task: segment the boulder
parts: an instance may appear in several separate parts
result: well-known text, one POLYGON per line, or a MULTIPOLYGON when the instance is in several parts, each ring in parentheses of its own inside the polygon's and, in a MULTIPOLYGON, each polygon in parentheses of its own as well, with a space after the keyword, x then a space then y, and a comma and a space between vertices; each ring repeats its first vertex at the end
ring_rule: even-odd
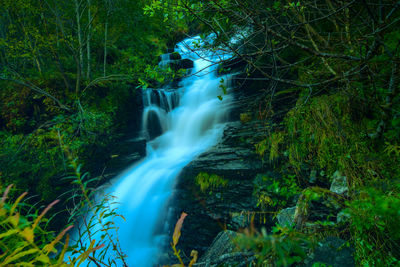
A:
POLYGON ((178 60, 182 59, 181 55, 177 52, 173 52, 172 54, 171 52, 169 59, 172 60, 178 60))
POLYGON ((294 222, 295 214, 296 210, 296 206, 294 207, 292 207, 283 209, 278 213, 277 218, 278 221, 280 225, 285 226, 293 226, 294 222))
POLYGON ((237 245, 235 244, 235 240, 240 234, 228 230, 220 232, 214 240, 209 248, 204 255, 198 261, 194 266, 199 267, 214 267, 223 265, 236 266, 245 266, 253 260, 255 259, 254 254, 250 252, 244 252, 238 251, 237 245))
POLYGON ((173 60, 165 61, 164 65, 167 66, 168 66, 172 69, 176 71, 180 69, 190 69, 194 67, 194 63, 192 60, 188 59, 182 59, 178 60, 173 60))
POLYGON ((347 179, 346 176, 343 176, 340 171, 337 170, 333 175, 332 178, 332 183, 330 187, 330 190, 335 193, 342 195, 347 195, 348 191, 347 179))
POLYGON ((179 68, 182 69, 189 69, 194 67, 194 62, 192 60, 188 59, 182 59, 180 60, 179 61, 179 68))
POLYGON ((251 223, 251 217, 249 213, 239 212, 241 213, 231 213, 231 224, 232 228, 237 229, 241 229, 249 227, 251 223))
POLYGON ((326 189, 318 187, 311 187, 306 189, 305 189, 299 198, 296 205, 296 209, 294 217, 294 223, 296 228, 303 231, 308 232, 314 232, 318 230, 321 226, 320 222, 325 222, 329 224, 335 224, 337 221, 337 214, 343 209, 344 205, 344 199, 340 196, 326 189))

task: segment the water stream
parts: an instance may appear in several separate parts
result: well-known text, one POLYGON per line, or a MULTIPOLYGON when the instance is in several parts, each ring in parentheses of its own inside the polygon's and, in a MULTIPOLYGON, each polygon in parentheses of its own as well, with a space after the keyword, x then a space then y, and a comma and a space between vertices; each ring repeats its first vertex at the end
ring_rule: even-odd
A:
MULTIPOLYGON (((182 80, 179 89, 172 89, 167 86, 156 90, 148 89, 143 92, 144 109, 143 114, 143 132, 149 141, 147 145, 147 157, 139 163, 127 170, 117 178, 112 186, 107 191, 117 198, 120 205, 117 211, 125 217, 126 222, 118 222, 119 232, 119 241, 122 249, 127 255, 126 261, 129 266, 152 266, 157 264, 157 256, 160 252, 160 246, 162 238, 171 238, 156 234, 156 229, 164 218, 160 214, 165 214, 166 204, 171 196, 175 180, 183 168, 200 154, 218 142, 223 132, 224 122, 226 122, 229 110, 230 94, 224 96, 221 87, 221 77, 226 83, 228 76, 217 77, 215 61, 216 62, 229 55, 207 52, 192 52, 191 50, 200 39, 197 37, 184 40, 176 46, 175 51, 179 52, 183 57, 194 61, 193 75, 182 80), (219 100, 218 95, 223 95, 223 100, 219 100)), ((160 64, 164 67, 169 59, 168 55, 164 55, 160 64)))

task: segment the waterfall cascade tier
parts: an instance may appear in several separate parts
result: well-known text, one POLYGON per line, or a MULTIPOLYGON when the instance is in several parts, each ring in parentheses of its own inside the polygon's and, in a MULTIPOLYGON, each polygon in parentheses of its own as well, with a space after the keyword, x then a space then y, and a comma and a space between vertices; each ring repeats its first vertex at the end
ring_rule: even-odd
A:
MULTIPOLYGON (((118 238, 123 252, 127 254, 126 262, 131 266, 152 266, 157 264, 157 257, 160 253, 160 248, 163 241, 171 238, 164 235, 164 226, 166 204, 172 193, 175 178, 179 175, 180 171, 197 156, 218 142, 223 132, 224 123, 228 119, 230 95, 224 95, 222 102, 217 96, 224 94, 221 88, 229 80, 228 76, 217 77, 215 62, 231 57, 221 52, 191 52, 201 41, 199 37, 187 39, 177 45, 175 49, 184 59, 189 59, 194 62, 193 75, 182 80, 179 88, 147 89, 143 94, 144 107, 143 116, 143 132, 149 141, 147 145, 148 156, 116 178, 114 184, 106 191, 117 198, 119 203, 118 211, 127 221, 118 221, 119 233, 118 238)), ((169 54, 161 56, 162 62, 171 60, 169 54)), ((160 66, 166 65, 161 62, 160 66)))

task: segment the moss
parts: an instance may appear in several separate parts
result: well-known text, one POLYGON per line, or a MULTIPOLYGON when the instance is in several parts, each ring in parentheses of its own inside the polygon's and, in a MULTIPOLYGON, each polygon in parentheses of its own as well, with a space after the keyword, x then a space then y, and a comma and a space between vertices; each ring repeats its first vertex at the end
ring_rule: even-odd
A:
POLYGON ((211 192, 216 189, 221 187, 225 187, 228 183, 228 180, 221 177, 215 174, 210 175, 206 173, 202 172, 197 175, 197 176, 195 180, 197 185, 199 185, 200 189, 203 193, 207 191, 211 192))

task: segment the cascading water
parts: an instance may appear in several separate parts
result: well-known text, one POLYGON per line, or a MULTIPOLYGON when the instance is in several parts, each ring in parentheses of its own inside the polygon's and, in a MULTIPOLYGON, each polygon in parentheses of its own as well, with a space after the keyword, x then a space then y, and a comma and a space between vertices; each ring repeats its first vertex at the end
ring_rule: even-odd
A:
MULTIPOLYGON (((131 266, 152 266, 156 263, 160 248, 160 236, 156 237, 155 232, 161 216, 165 212, 166 204, 172 192, 175 179, 184 166, 191 162, 198 155, 217 143, 223 132, 223 124, 227 118, 231 96, 225 95, 222 101, 217 96, 222 94, 221 83, 221 78, 227 81, 227 77, 217 77, 215 63, 230 55, 207 52, 195 53, 191 51, 195 42, 199 42, 201 38, 195 37, 186 40, 177 45, 176 51, 180 53, 183 58, 188 58, 194 61, 193 75, 181 81, 181 87, 177 89, 170 89, 166 88, 155 90, 148 89, 143 92, 144 109, 143 116, 143 131, 149 140, 147 146, 148 156, 138 164, 132 167, 116 178, 116 183, 107 190, 110 194, 116 197, 119 203, 118 212, 125 217, 126 222, 118 222, 119 232, 119 241, 123 252, 127 254, 126 262, 131 266)), ((164 56, 162 59, 169 61, 168 57, 164 56)))

